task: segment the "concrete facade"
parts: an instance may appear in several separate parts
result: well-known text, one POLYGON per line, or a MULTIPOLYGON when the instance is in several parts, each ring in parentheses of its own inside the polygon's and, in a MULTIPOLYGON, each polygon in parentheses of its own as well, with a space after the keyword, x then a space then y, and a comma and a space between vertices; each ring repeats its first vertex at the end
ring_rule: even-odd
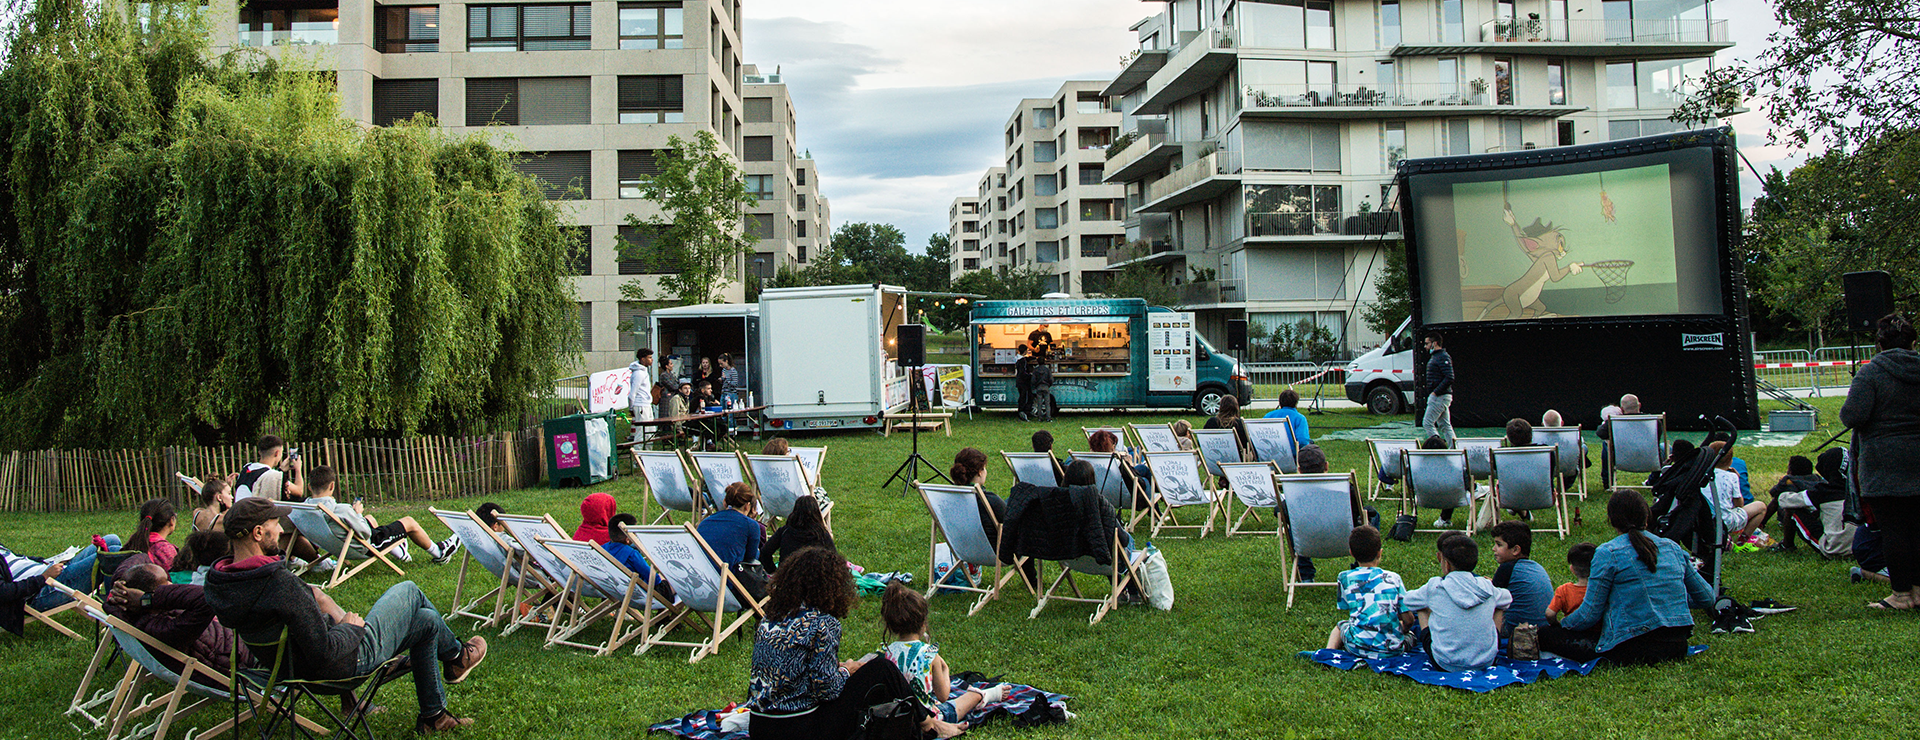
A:
POLYGON ((980 198, 971 196, 955 198, 949 209, 949 236, 951 248, 950 269, 950 280, 954 280, 968 272, 980 269, 982 262, 983 233, 980 210, 980 198))

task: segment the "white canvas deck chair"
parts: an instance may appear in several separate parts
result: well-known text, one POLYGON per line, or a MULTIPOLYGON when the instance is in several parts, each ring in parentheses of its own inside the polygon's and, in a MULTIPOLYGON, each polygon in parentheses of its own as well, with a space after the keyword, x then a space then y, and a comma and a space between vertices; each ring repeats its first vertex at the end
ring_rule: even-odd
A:
POLYGON ((1562 490, 1567 495, 1576 495, 1584 500, 1588 494, 1585 471, 1587 448, 1579 427, 1536 427, 1533 432, 1533 442, 1537 445, 1555 445, 1558 449, 1558 472, 1562 477, 1562 490), (1569 479, 1576 481, 1575 485, 1569 486, 1564 482, 1569 479))
POLYGON ((1651 490, 1648 485, 1621 484, 1618 479, 1619 472, 1650 474, 1659 470, 1666 454, 1666 427, 1664 414, 1654 415, 1618 415, 1609 420, 1609 439, 1602 442, 1603 485, 1609 489, 1620 488, 1651 490))
POLYGON ((1239 443, 1239 435, 1232 429, 1195 429, 1193 433, 1197 450, 1204 461, 1209 475, 1217 477, 1221 475, 1220 463, 1243 462, 1247 459, 1239 443))
POLYGON ((816 488, 823 488, 823 477, 824 461, 827 451, 827 447, 807 447, 789 446, 789 452, 800 459, 809 476, 810 484, 816 488))
POLYGON ((1243 419, 1251 450, 1251 461, 1272 463, 1280 472, 1289 474, 1298 472, 1298 451, 1305 442, 1294 438, 1292 426, 1288 419, 1277 418, 1273 419, 1243 419))
MULTIPOLYGON (((1131 552, 1120 542, 1120 529, 1116 528, 1108 535, 1106 545, 1109 563, 1101 564, 1094 557, 1085 556, 1067 560, 1047 561, 1059 565, 1060 573, 1048 584, 1043 575, 1039 581, 1048 585, 1043 589, 1037 584, 1028 584, 1036 596, 1037 604, 1029 613, 1029 619, 1037 618, 1051 600, 1096 604, 1095 609, 1088 619, 1089 624, 1097 624, 1118 605, 1119 598, 1129 584, 1133 583, 1139 567, 1148 553, 1143 549, 1131 552), (1104 596, 1089 596, 1080 590, 1075 574, 1095 576, 1108 584, 1109 590, 1104 596)), ((1028 560, 1041 561, 1027 556, 1017 556, 1012 564, 1016 573, 1028 560)), ((1071 495, 1062 490, 1049 495, 1071 495)), ((1158 453, 1160 454, 1193 454, 1189 453, 1158 453)))
POLYGON ((1468 455, 1469 470, 1475 481, 1489 481, 1493 475, 1490 451, 1501 446, 1506 441, 1500 437, 1487 437, 1485 438, 1457 438, 1455 448, 1465 451, 1468 455))
POLYGON ((1221 468, 1233 498, 1228 501, 1225 534, 1229 537, 1238 534, 1278 535, 1280 531, 1277 515, 1273 528, 1249 528, 1246 523, 1250 517, 1256 524, 1265 521, 1265 513, 1272 513, 1279 501, 1279 493, 1275 477, 1279 473, 1276 464, 1269 462, 1247 462, 1243 463, 1222 463, 1221 468), (1232 504, 1236 500, 1242 507, 1238 515, 1234 516, 1232 504))
POLYGON ((521 576, 516 582, 507 623, 501 634, 506 635, 528 626, 545 631, 553 623, 568 616, 561 611, 569 606, 565 586, 572 578, 572 570, 537 542, 542 539, 568 539, 567 535, 550 515, 516 515, 500 513, 495 516, 507 529, 508 534, 518 546, 518 561, 515 565, 521 576), (527 603, 529 595, 539 598, 536 603, 527 603))
MULTIPOLYGON (((958 486, 915 482, 930 515, 928 574, 935 573, 936 547, 944 542, 952 553, 956 572, 965 583, 954 583, 951 574, 944 582, 931 582, 925 595, 930 598, 940 591, 959 591, 980 594, 967 612, 970 617, 999 596, 1006 582, 1018 573, 1001 568, 996 543, 988 537, 980 513, 993 517, 983 492, 978 486, 958 486), (967 565, 978 566, 982 572, 982 577, 974 577, 967 565)), ((1002 524, 995 520, 996 529, 1002 524)))
POLYGON ((695 494, 696 477, 689 475, 687 461, 676 452, 639 450, 636 446, 631 452, 635 467, 640 471, 650 494, 642 500, 642 509, 639 521, 646 524, 672 523, 672 514, 676 511, 686 514, 688 522, 700 520, 705 509, 704 498, 695 494), (659 514, 650 514, 651 505, 660 506, 659 514))
POLYGON ((1314 586, 1338 586, 1336 581, 1301 582, 1297 564, 1299 557, 1342 559, 1350 559, 1349 538, 1353 529, 1365 521, 1365 514, 1352 473, 1340 474, 1300 474, 1278 476, 1282 499, 1286 502, 1286 515, 1281 523, 1282 540, 1286 545, 1284 578, 1288 609, 1293 605, 1297 588, 1314 586))
POLYGON ((1401 451, 1404 476, 1405 495, 1402 500, 1401 513, 1416 513, 1416 532, 1441 532, 1450 530, 1417 528, 1417 510, 1422 508, 1435 509, 1460 509, 1470 514, 1474 485, 1470 473, 1467 453, 1462 450, 1426 450, 1410 449, 1401 451))
POLYGON ((1095 487, 1115 508, 1121 517, 1124 528, 1131 532, 1139 521, 1151 514, 1154 508, 1136 476, 1131 475, 1130 466, 1116 453, 1104 453, 1071 451, 1069 460, 1086 460, 1093 466, 1095 473, 1095 487), (1135 509, 1135 503, 1147 501, 1149 506, 1135 509))
POLYGON ((657 626, 643 638, 634 653, 642 654, 657 646, 691 647, 689 662, 693 663, 717 652, 721 644, 754 617, 764 617, 765 599, 752 600, 745 597, 746 590, 729 570, 718 565, 719 560, 691 522, 680 526, 648 526, 627 528, 629 534, 650 565, 675 591, 680 603, 686 608, 657 626), (700 642, 675 641, 667 639, 674 629, 690 618, 710 626, 711 632, 700 642))
MULTIPOLYGON (((196 659, 175 650, 123 620, 108 615, 96 605, 82 607, 88 617, 99 623, 111 639, 101 642, 113 644, 131 660, 106 716, 110 723, 106 737, 110 740, 151 737, 155 740, 164 740, 175 722, 207 707, 226 708, 234 701, 228 677, 196 659), (164 689, 163 693, 141 693, 148 682, 156 682, 164 689), (182 666, 177 670, 160 661, 162 656, 182 666)), ((185 733, 190 738, 212 738, 225 734, 254 715, 257 698, 244 695, 238 718, 230 717, 208 729, 185 733)), ((325 734, 327 730, 297 714, 294 720, 310 733, 325 734)))
POLYGON ((1174 434, 1169 423, 1158 423, 1156 424, 1129 424, 1128 427, 1132 432, 1138 448, 1144 451, 1157 452, 1174 452, 1180 450, 1178 439, 1174 434))
POLYGON ((1064 472, 1057 459, 1049 453, 1029 452, 1012 452, 1002 451, 1003 458, 1017 482, 1022 482, 1041 487, 1053 487, 1061 485, 1064 478, 1064 472))
POLYGON ((509 602, 510 581, 516 579, 518 557, 507 542, 470 511, 449 511, 429 507, 428 511, 462 540, 463 555, 448 617, 467 617, 476 620, 475 628, 496 626, 508 615, 513 604, 509 602), (490 583, 492 588, 477 596, 463 598, 472 563, 478 563, 489 576, 483 581, 478 573, 474 574, 477 589, 479 584, 490 583))
POLYGON ((1146 453, 1147 463, 1153 474, 1154 501, 1150 538, 1159 539, 1164 530, 1198 530, 1193 538, 1204 538, 1213 528, 1215 518, 1220 515, 1222 494, 1214 488, 1200 454, 1194 450, 1168 453, 1146 453), (1176 515, 1178 508, 1205 507, 1207 517, 1199 524, 1179 524, 1176 515))
POLYGON ((696 472, 708 499, 705 505, 712 511, 717 512, 725 509, 725 489, 734 482, 747 482, 747 476, 739 457, 735 452, 686 452, 691 463, 690 467, 696 472))
POLYGON ((1366 439, 1370 449, 1368 500, 1393 499, 1402 500, 1406 498, 1403 486, 1396 489, 1382 482, 1381 477, 1385 475, 1405 483, 1400 452, 1416 448, 1418 443, 1414 440, 1394 439, 1366 439), (1383 489, 1392 495, 1382 495, 1383 489))
POLYGON ((330 509, 306 502, 279 501, 277 505, 286 506, 292 510, 288 517, 303 536, 318 549, 338 561, 322 589, 332 589, 376 563, 384 564, 398 575, 404 576, 405 572, 391 559, 390 554, 406 544, 408 540, 404 537, 397 538, 382 548, 375 548, 371 542, 349 526, 330 509), (334 525, 345 533, 344 537, 334 532, 334 525))
POLYGON ((832 530, 831 518, 834 502, 816 493, 800 457, 790 455, 750 455, 742 453, 738 456, 753 485, 760 492, 762 509, 768 518, 788 519, 799 498, 803 496, 814 496, 829 534, 832 530))
MULTIPOLYGON (((1563 539, 1568 535, 1568 519, 1565 499, 1557 480, 1557 447, 1543 445, 1511 448, 1498 448, 1491 451, 1494 479, 1492 492, 1480 502, 1480 507, 1493 506, 1503 510, 1536 511, 1551 509, 1556 517, 1555 532, 1563 539)), ((1479 517, 1469 517, 1468 535, 1474 534, 1473 522, 1479 517)))
POLYGON ((563 592, 571 603, 561 610, 566 616, 548 623, 546 646, 561 645, 587 650, 596 656, 605 656, 648 633, 658 617, 676 609, 651 590, 659 583, 657 574, 650 584, 627 568, 597 543, 560 539, 540 539, 539 544, 567 567, 572 575, 563 592), (614 621, 605 640, 597 643, 582 642, 573 638, 610 616, 614 621), (589 609, 585 601, 595 598, 600 602, 589 609))

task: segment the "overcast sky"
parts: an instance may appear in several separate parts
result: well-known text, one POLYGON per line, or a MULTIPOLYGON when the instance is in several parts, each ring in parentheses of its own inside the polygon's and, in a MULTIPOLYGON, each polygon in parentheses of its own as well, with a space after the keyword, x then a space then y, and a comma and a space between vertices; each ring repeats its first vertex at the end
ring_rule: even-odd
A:
MULTIPOLYGON (((779 67, 792 91, 798 118, 799 145, 818 160, 821 189, 831 203, 834 225, 867 220, 898 225, 907 236, 909 248, 919 252, 930 234, 946 232, 946 213, 952 199, 975 190, 979 174, 1003 158, 998 130, 1020 98, 1050 96, 1064 80, 1110 78, 1120 70, 1118 59, 1137 45, 1129 27, 1164 4, 1134 0, 976 0, 961 4, 892 0, 745 0, 745 59, 768 73, 779 67)), ((1750 56, 1776 27, 1766 0, 1715 0, 1712 16, 1727 19, 1735 47, 1721 59, 1750 56)), ((1791 167, 1788 150, 1765 146, 1766 122, 1757 111, 1734 120, 1746 154, 1763 173, 1772 164, 1791 167)), ((1758 192, 1758 181, 1746 173, 1741 185, 1748 201, 1758 192)))

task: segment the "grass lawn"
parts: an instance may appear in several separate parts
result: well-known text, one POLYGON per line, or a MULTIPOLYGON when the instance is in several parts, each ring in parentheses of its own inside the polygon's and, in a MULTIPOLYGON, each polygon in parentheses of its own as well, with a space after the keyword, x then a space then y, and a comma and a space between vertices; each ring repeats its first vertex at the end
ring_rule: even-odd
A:
MULTIPOLYGON (((1711 650, 1676 666, 1601 669, 1592 675, 1511 687, 1482 696, 1361 671, 1343 673, 1294 657, 1297 650, 1321 648, 1337 613, 1329 589, 1309 590, 1289 612, 1279 585, 1282 556, 1273 537, 1213 535, 1202 541, 1162 540, 1179 599, 1171 613, 1128 607, 1089 627, 1087 605, 1057 604, 1030 621, 1031 597, 1021 591, 966 618, 967 596, 936 597, 932 630, 951 664, 1072 695, 1079 719, 1067 726, 1020 732, 1003 723, 977 733, 989 737, 1489 737, 1904 737, 1919 699, 1914 615, 1868 611, 1862 605, 1887 593, 1882 586, 1848 584, 1846 563, 1823 562, 1803 547, 1798 554, 1733 554, 1725 580, 1742 599, 1770 596, 1800 606, 1800 611, 1759 621, 1757 634, 1711 636, 1702 625, 1693 638, 1711 650)), ((750 632, 696 666, 679 649, 595 659, 567 649, 542 650, 538 633, 491 638, 494 654, 469 682, 451 689, 451 708, 479 721, 458 738, 637 737, 652 722, 746 698, 750 632)), ((908 438, 845 433, 807 441, 828 444, 827 486, 840 506, 835 518, 840 547, 849 558, 873 570, 910 570, 925 579, 927 515, 917 498, 877 488, 908 452, 908 438)), ((30 624, 26 638, 0 637, 0 738, 59 738, 74 733, 60 714, 92 649, 30 624)), ((0 526, 0 542, 30 553, 53 552, 99 531, 130 532, 133 513, 103 515, 12 514, 0 526)), ((954 437, 922 436, 924 454, 944 465, 961 446, 1023 450, 1034 427, 997 413, 956 420, 954 437)), ((1537 540, 1534 554, 1558 583, 1570 577, 1564 556, 1568 543, 1611 539, 1602 497, 1581 503, 1585 522, 1564 542, 1548 534, 1537 540)), ((1387 542, 1385 566, 1401 573, 1411 588, 1438 574, 1431 533, 1407 543, 1387 542)), ((580 492, 540 489, 494 497, 516 513, 551 512, 567 528, 577 523, 580 492)), ((1793 448, 1741 448, 1759 492, 1784 472, 1787 456, 1824 440, 1831 427, 1793 448)), ((879 644, 877 599, 865 599, 847 621, 842 657, 858 656, 879 644)), ((376 720, 385 736, 404 736, 415 712, 410 685, 403 679, 382 692, 392 711, 376 720)), ((361 612, 397 577, 371 568, 334 593, 343 606, 361 612)), ((1080 425, 1173 420, 1175 415, 1069 414, 1050 427, 1058 439, 1072 442, 1080 425)), ((420 559, 407 570, 444 609, 451 596, 457 566, 433 566, 420 559)), ((1381 418, 1347 411, 1310 417, 1315 433, 1374 425, 1381 418)), ((1367 471, 1363 442, 1325 444, 1334 469, 1367 471)), ((625 510, 636 510, 644 490, 636 477, 594 488, 615 494, 625 510)), ((381 520, 409 513, 442 533, 420 505, 380 507, 381 520)), ((998 460, 990 470, 989 487, 1004 494, 1012 479, 998 460)), ((1493 571, 1490 541, 1483 535, 1480 574, 1493 571)), ((1836 418, 1838 400, 1817 400, 1823 422, 1836 418)), ((443 501, 442 506, 476 507, 482 499, 443 501)), ((1345 564, 1322 562, 1329 575, 1345 564)))

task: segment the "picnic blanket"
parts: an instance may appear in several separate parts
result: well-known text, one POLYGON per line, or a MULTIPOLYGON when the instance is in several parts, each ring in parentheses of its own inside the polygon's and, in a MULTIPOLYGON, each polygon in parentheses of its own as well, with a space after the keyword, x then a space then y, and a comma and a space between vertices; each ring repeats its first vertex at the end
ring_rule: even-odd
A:
MULTIPOLYGON (((745 730, 729 733, 721 729, 721 720, 734 709, 732 705, 723 709, 699 710, 680 718, 660 722, 649 727, 649 732, 664 732, 690 740, 747 740, 748 734, 745 730)), ((1041 697, 1056 705, 1062 705, 1071 696, 1043 691, 1027 685, 1010 684, 1004 701, 980 705, 963 718, 971 730, 982 726, 1001 716, 1017 716, 1027 711, 1041 697)), ((969 682, 969 678, 978 678, 978 673, 965 676, 957 676, 952 679, 953 696, 958 695, 972 685, 987 687, 1000 682, 991 680, 976 680, 969 682)))
MULTIPOLYGON (((1598 659, 1582 663, 1545 653, 1540 660, 1530 661, 1516 660, 1500 657, 1492 667, 1461 672, 1446 672, 1435 669, 1425 652, 1419 651, 1384 659, 1364 658, 1342 650, 1321 649, 1314 651, 1300 651, 1299 656, 1330 667, 1348 671, 1364 665, 1378 673, 1401 675, 1422 684, 1460 689, 1483 693, 1512 684, 1529 684, 1542 679, 1558 678, 1570 674, 1581 676, 1589 674, 1599 663, 1598 659)), ((1688 655, 1696 655, 1707 650, 1706 644, 1689 647, 1688 655)))

